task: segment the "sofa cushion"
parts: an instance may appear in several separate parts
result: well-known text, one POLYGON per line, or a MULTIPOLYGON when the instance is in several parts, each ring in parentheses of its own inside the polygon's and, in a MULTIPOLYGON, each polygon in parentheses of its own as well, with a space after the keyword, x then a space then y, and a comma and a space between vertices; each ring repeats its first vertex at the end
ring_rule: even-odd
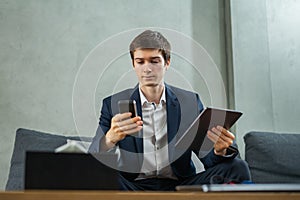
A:
POLYGON ((283 134, 267 132, 249 132, 244 136, 245 146, 245 158, 249 165, 253 182, 258 183, 300 183, 300 147, 300 134, 283 134))
POLYGON ((21 128, 17 130, 16 135, 13 152, 11 160, 10 170, 8 180, 6 186, 6 190, 22 190, 24 189, 25 155, 26 151, 45 151, 49 152, 54 151, 58 147, 66 143, 67 139, 76 140, 91 141, 91 138, 84 137, 84 138, 77 136, 68 136, 58 135, 29 130, 21 128))

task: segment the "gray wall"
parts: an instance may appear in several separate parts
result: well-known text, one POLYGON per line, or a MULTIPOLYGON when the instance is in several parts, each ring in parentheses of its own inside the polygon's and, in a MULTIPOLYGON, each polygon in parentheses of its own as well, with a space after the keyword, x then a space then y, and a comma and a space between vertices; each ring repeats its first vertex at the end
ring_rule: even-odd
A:
MULTIPOLYGON (((237 139, 243 155, 243 135, 250 130, 260 130, 282 132, 299 132, 300 128, 299 114, 300 109, 298 105, 299 99, 300 80, 298 76, 300 72, 300 62, 297 56, 300 52, 300 42, 298 38, 300 31, 298 26, 300 5, 300 1, 284 0, 277 1, 265 0, 244 1, 236 0, 231 0, 232 46, 233 54, 234 92, 228 88, 229 78, 227 65, 228 59, 225 52, 226 44, 224 21, 224 2, 215 0, 208 1, 191 0, 187 1, 175 0, 156 1, 126 0, 121 1, 113 0, 106 1, 54 0, 50 1, 42 0, 12 0, 8 1, 0 0, 0 109, 0 126, 1 130, 0 151, 0 189, 3 189, 7 179, 9 164, 13 146, 16 129, 20 127, 66 135, 78 135, 74 122, 72 108, 72 93, 76 75, 82 62, 91 50, 98 44, 111 36, 130 29, 144 27, 159 27, 172 29, 181 32, 194 39, 205 48, 219 68, 227 93, 234 94, 235 108, 244 111, 244 115, 237 125, 237 139)), ((174 54, 172 67, 182 72, 195 90, 200 93, 202 99, 207 106, 212 104, 206 84, 201 77, 195 77, 191 65, 174 54)), ((101 105, 101 99, 111 93, 111 86, 105 85, 97 86, 95 109, 98 116, 98 110, 101 105)), ((125 55, 114 63, 116 66, 122 63, 126 67, 130 68, 129 58, 125 55)), ((96 129, 96 124, 90 122, 95 119, 86 119, 86 123, 91 123, 91 130, 96 129)), ((116 70, 108 72, 114 77, 116 70)), ((89 135, 93 135, 95 131, 90 131, 89 135)))
POLYGON ((300 53, 300 28, 299 24, 300 18, 300 1, 286 0, 259 0, 249 1, 231 0, 233 59, 234 73, 235 101, 237 109, 244 111, 244 115, 237 125, 238 139, 239 143, 242 144, 242 138, 246 132, 253 130, 284 132, 300 132, 300 105, 299 107, 300 97, 298 94, 300 90, 300 61, 299 57, 300 53))
MULTIPOLYGON (((74 123, 72 109, 72 92, 76 74, 83 60, 96 45, 113 35, 131 29, 141 27, 160 27, 172 29, 183 33, 202 44, 221 69, 222 76, 226 77, 221 67, 227 67, 224 58, 224 38, 222 34, 224 22, 219 10, 222 5, 219 1, 191 0, 186 1, 176 0, 153 1, 143 0, 108 0, 104 1, 92 0, 85 1, 77 0, 6 0, 0 0, 0 92, 0 126, 1 130, 0 151, 0 189, 3 189, 7 179, 10 158, 12 153, 16 128, 21 127, 48 132, 67 135, 76 135, 77 131, 74 123)), ((101 86, 97 93, 95 109, 97 116, 102 98, 111 92, 110 85, 101 86)), ((204 102, 209 104, 210 100, 205 87, 195 79, 192 84, 201 95, 204 102)), ((178 63, 189 65, 174 55, 173 67, 182 70, 178 63)), ((123 56, 124 66, 130 68, 129 57, 123 56)), ((92 123, 92 130, 96 128, 97 124, 92 123)), ((187 80, 193 80, 194 77, 186 77, 187 80)), ((88 124, 92 119, 85 119, 88 124)), ((111 77, 115 75, 112 70, 111 77)), ((94 135, 93 131, 89 135, 94 135)))

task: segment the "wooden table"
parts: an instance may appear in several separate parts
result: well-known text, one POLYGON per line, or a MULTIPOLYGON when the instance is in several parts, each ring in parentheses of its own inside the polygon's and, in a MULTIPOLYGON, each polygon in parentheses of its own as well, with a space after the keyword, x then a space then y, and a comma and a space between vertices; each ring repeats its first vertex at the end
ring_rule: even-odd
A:
POLYGON ((292 192, 257 192, 249 193, 251 192, 225 193, 220 193, 186 192, 131 192, 109 191, 53 191, 41 190, 39 191, 4 191, 0 192, 0 200, 42 200, 97 200, 170 200, 213 200, 256 200, 260 199, 267 200, 300 200, 300 193, 292 192))

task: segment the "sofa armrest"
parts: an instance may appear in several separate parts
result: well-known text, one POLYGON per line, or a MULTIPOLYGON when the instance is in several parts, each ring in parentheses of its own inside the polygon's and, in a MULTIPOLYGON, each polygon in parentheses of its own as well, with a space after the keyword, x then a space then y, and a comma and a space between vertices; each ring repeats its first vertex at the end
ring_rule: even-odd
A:
POLYGON ((300 153, 300 134, 283 134, 268 132, 249 132, 244 136, 245 146, 245 160, 248 162, 253 182, 258 183, 300 183, 300 161, 299 157, 300 153))

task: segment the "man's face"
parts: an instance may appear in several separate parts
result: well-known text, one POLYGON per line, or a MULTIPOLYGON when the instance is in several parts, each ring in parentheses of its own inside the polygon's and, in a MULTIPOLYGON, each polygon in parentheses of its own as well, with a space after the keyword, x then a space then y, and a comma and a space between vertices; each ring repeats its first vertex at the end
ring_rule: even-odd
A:
POLYGON ((161 52, 157 49, 139 49, 134 51, 133 62, 134 68, 136 73, 141 87, 147 86, 148 87, 154 87, 163 84, 165 71, 166 71, 170 64, 170 61, 165 62, 161 52))

